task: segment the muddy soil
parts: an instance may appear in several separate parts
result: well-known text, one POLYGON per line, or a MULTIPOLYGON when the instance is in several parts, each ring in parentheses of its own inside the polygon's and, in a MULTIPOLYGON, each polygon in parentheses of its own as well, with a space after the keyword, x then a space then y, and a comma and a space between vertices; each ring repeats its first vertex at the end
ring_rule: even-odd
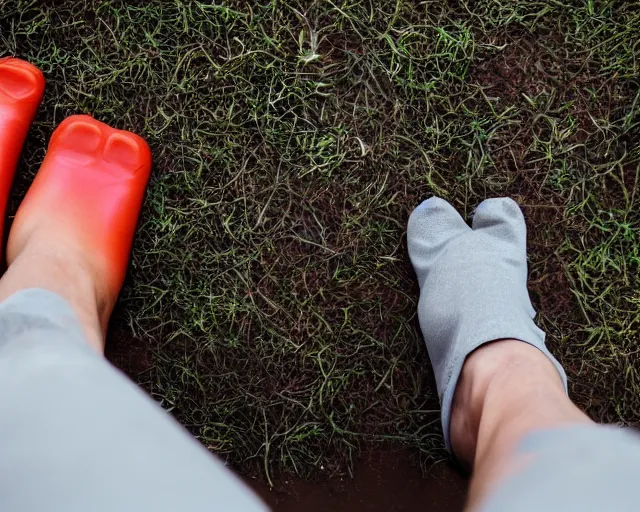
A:
POLYGON ((354 478, 328 479, 311 482, 288 478, 274 482, 274 488, 270 489, 265 483, 250 479, 245 480, 275 512, 327 512, 393 512, 423 510, 431 512, 457 512, 463 510, 468 482, 457 470, 447 463, 437 464, 425 475, 406 450, 388 448, 372 450, 355 465, 354 478))

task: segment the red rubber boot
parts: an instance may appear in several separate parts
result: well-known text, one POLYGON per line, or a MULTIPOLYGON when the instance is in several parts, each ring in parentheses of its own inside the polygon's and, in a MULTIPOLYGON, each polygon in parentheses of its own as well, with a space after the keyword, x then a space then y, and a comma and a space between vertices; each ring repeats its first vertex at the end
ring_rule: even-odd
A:
POLYGON ((151 168, 151 154, 148 146, 142 138, 132 133, 114 129, 90 116, 71 116, 60 124, 52 135, 46 156, 37 175, 17 213, 10 234, 7 253, 9 265, 24 247, 32 233, 39 233, 33 237, 53 236, 62 244, 73 245, 79 254, 83 254, 96 279, 115 302, 125 277, 131 247, 151 168))
POLYGON ((2 58, 0 62, 0 233, 3 232, 5 211, 18 160, 28 131, 44 92, 45 80, 40 70, 28 63, 19 59, 11 58, 2 58))

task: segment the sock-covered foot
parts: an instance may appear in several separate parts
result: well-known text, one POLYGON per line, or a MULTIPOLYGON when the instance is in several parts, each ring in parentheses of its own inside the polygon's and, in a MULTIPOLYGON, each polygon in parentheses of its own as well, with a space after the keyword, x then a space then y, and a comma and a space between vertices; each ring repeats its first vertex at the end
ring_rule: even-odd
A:
POLYGON ((544 343, 545 335, 534 323, 535 311, 531 304, 527 289, 526 227, 520 208, 513 200, 507 198, 489 199, 478 205, 470 228, 450 204, 440 198, 431 198, 418 206, 410 216, 408 227, 408 244, 409 254, 420 285, 420 296, 418 308, 419 320, 434 371, 442 408, 442 423, 447 448, 451 450, 449 426, 454 392, 466 357, 482 344, 501 339, 516 339, 537 347, 554 363, 566 387, 566 376, 561 366, 548 351, 544 343))
POLYGON ((135 134, 114 129, 88 116, 72 116, 61 123, 52 135, 46 156, 38 173, 15 217, 8 240, 7 257, 9 268, 22 255, 28 254, 32 261, 50 262, 59 261, 56 268, 69 269, 82 269, 83 278, 94 287, 102 324, 104 328, 122 285, 128 264, 130 251, 151 167, 151 155, 147 143, 135 134))
POLYGON ((9 194, 15 173, 16 167, 27 133, 43 95, 45 82, 42 74, 36 67, 22 60, 13 58, 2 58, 0 62, 0 234, 3 230, 4 215, 9 194))

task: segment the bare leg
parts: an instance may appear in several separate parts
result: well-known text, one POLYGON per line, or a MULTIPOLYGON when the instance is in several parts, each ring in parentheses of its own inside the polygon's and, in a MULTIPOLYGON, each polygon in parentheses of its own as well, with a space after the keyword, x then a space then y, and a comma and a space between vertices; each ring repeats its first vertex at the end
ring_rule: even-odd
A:
MULTIPOLYGON (((45 232, 35 232, 32 237, 20 244, 19 250, 10 245, 14 252, 9 252, 8 262, 9 268, 0 281, 0 302, 19 291, 30 288, 42 288, 58 294, 68 302, 78 317, 90 345, 99 353, 103 353, 106 328, 115 301, 100 285, 101 280, 92 271, 91 264, 86 255, 75 246, 73 238, 61 236, 60 232, 51 235, 45 232)), ((12 237, 20 236, 19 231, 12 232, 12 237)))
POLYGON ((527 464, 527 460, 515 451, 517 444, 528 434, 534 431, 568 425, 593 423, 568 398, 556 368, 540 350, 522 342, 513 340, 501 340, 482 346, 467 358, 456 391, 453 406, 451 425, 451 440, 454 451, 461 460, 474 469, 467 508, 474 509, 505 478, 527 464))

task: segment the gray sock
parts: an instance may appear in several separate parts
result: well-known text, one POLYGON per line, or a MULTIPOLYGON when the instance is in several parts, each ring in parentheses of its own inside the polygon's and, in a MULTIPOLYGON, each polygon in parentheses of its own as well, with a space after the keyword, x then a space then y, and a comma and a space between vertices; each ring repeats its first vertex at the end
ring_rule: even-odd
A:
POLYGON ((506 198, 489 199, 478 205, 470 228, 449 202, 433 197, 420 204, 411 215, 408 224, 408 251, 421 288, 418 310, 420 324, 434 371, 442 409, 442 423, 446 445, 450 452, 449 426, 452 402, 456 386, 465 358, 482 344, 499 339, 517 339, 537 347, 553 362, 561 376, 566 389, 566 375, 560 364, 549 352, 544 344, 545 334, 534 324, 535 311, 531 304, 527 289, 526 227, 521 210, 513 200, 506 198))

